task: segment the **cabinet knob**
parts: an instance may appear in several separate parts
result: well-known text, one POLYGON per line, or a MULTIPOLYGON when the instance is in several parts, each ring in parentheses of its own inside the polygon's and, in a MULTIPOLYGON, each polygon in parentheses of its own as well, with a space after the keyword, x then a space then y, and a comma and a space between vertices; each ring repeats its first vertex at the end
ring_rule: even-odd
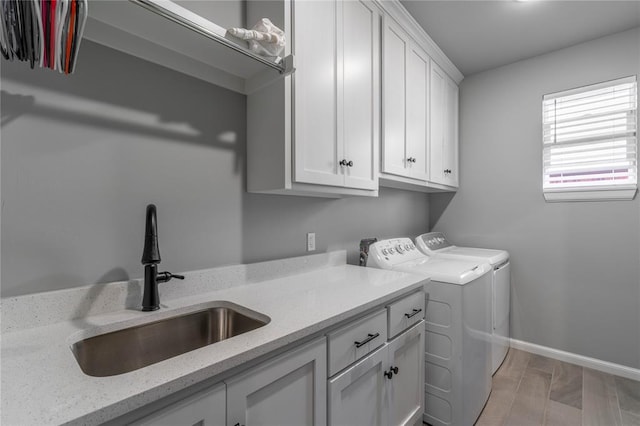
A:
POLYGON ((353 165, 353 161, 348 161, 347 164, 348 167, 352 167, 353 165))
POLYGON ((393 372, 391 371, 387 372, 386 370, 384 373, 384 376, 388 378, 388 379, 392 379, 393 377, 393 372))
POLYGON ((390 371, 391 371, 395 374, 397 375, 399 371, 399 369, 396 365, 396 367, 390 367, 390 371))
POLYGON ((347 162, 346 159, 342 159, 339 163, 339 165, 345 167, 343 166, 347 166, 347 162))
POLYGON ((412 157, 410 157, 406 160, 410 163, 416 163, 416 158, 412 157))

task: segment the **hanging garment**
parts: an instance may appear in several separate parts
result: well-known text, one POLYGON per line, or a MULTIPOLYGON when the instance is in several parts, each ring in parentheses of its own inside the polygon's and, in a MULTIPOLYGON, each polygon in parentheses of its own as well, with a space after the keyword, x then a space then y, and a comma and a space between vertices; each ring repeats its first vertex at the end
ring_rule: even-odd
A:
POLYGON ((69 74, 75 70, 80 45, 88 14, 88 0, 0 0, 0 52, 5 59, 11 61, 16 60, 28 62, 33 69, 36 65, 56 70, 62 73, 69 74))

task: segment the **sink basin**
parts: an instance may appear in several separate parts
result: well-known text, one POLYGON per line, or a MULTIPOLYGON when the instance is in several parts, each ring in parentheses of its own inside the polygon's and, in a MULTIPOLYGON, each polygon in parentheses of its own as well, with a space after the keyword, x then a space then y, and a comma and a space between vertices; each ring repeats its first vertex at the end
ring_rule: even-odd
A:
POLYGON ((99 377, 111 376, 133 371, 164 360, 247 332, 265 325, 269 322, 257 318, 265 315, 249 316, 229 307, 213 307, 149 323, 138 325, 80 340, 72 345, 72 350, 83 372, 88 375, 99 377))

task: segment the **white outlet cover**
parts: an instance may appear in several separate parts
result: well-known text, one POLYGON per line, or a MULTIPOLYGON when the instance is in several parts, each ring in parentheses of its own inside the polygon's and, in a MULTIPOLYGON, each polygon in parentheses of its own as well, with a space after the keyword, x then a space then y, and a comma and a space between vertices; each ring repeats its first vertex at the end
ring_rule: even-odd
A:
POLYGON ((317 248, 316 247, 315 233, 307 233, 307 251, 313 251, 317 248))

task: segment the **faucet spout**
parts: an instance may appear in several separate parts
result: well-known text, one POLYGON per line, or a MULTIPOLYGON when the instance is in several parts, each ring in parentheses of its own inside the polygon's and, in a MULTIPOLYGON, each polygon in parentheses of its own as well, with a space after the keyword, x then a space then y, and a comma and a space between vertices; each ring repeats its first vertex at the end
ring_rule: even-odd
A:
POLYGON ((146 210, 145 237, 145 243, 141 262, 145 265, 152 264, 156 264, 160 263, 161 259, 159 251, 159 248, 157 232, 157 221, 156 206, 153 204, 148 204, 146 210))

